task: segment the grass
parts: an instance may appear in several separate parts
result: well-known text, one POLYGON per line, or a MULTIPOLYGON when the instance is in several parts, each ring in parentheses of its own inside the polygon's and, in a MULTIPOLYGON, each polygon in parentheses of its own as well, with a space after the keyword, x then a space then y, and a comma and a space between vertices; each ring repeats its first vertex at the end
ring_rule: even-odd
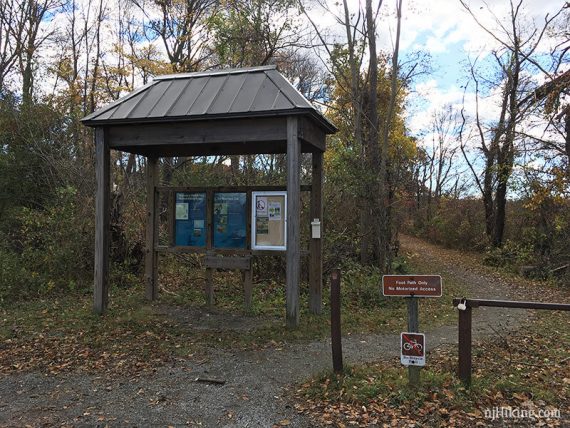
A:
MULTIPOLYGON (((267 280, 256 283, 254 287, 253 308, 250 313, 244 315, 240 277, 237 273, 219 272, 214 276, 216 301, 216 308, 229 314, 254 317, 258 322, 258 328, 245 333, 228 331, 216 333, 218 339, 222 336, 222 343, 244 347, 249 345, 262 346, 270 342, 309 340, 323 338, 330 335, 330 319, 329 282, 325 277, 323 293, 323 313, 319 316, 308 313, 308 283, 301 283, 300 305, 301 311, 299 328, 295 330, 287 330, 284 324, 285 302, 284 280, 267 280)), ((383 297, 381 293, 381 272, 373 267, 364 267, 354 263, 347 263, 342 268, 342 324, 343 334, 358 334, 400 331, 406 327, 407 307, 404 298, 383 297)), ((160 282, 168 285, 168 292, 161 295, 161 302, 177 306, 199 306, 204 300, 202 288, 203 279, 199 271, 190 269, 184 272, 166 273, 160 282), (195 279, 185 282, 181 281, 181 277, 195 279), (188 286, 187 282, 192 282, 192 286, 188 286)), ((451 278, 444 277, 444 298, 422 299, 420 306, 420 321, 423 328, 433 328, 456 321, 451 299, 462 294, 462 287, 451 278)), ((419 261, 409 268, 415 273, 435 273, 432 266, 419 265, 419 261)))
POLYGON ((379 362, 349 367, 343 375, 325 372, 300 385, 297 394, 299 411, 307 413, 320 423, 332 423, 340 426, 350 423, 367 425, 399 421, 397 426, 408 424, 412 426, 439 423, 449 426, 460 426, 489 423, 484 417, 485 408, 504 407, 560 410, 562 418, 545 421, 550 425, 561 426, 570 420, 570 318, 569 313, 544 311, 536 313, 531 321, 521 332, 502 338, 491 339, 475 344, 473 361, 474 369, 472 385, 467 389, 455 375, 457 363, 455 347, 438 349, 428 355, 428 364, 422 371, 421 384, 417 387, 408 386, 406 370, 397 360, 379 362), (357 409, 369 409, 364 413, 357 409))
POLYGON ((156 314, 152 306, 145 303, 141 293, 135 293, 129 289, 114 289, 110 297, 113 303, 104 317, 92 313, 92 295, 77 293, 55 297, 38 299, 1 308, 0 339, 0 370, 5 372, 38 369, 54 373, 71 369, 101 370, 119 370, 132 369, 137 371, 149 369, 176 356, 183 336, 179 326, 156 314), (155 346, 158 340, 162 343, 160 347, 155 346))
MULTIPOLYGON (((41 369, 53 372, 75 368, 94 370, 102 365, 112 370, 124 368, 126 364, 134 370, 145 370, 174 359, 201 355, 211 346, 245 349, 279 346, 284 342, 299 342, 325 338, 330 335, 330 312, 328 280, 324 281, 322 316, 308 313, 308 284, 302 283, 300 302, 301 312, 299 329, 288 330, 284 324, 285 294, 283 280, 262 280, 255 284, 252 311, 244 313, 240 274, 219 271, 215 276, 216 298, 216 314, 222 321, 219 328, 199 329, 189 326, 187 320, 177 319, 169 308, 177 308, 184 312, 204 313, 203 272, 190 266, 166 260, 161 264, 160 284, 163 289, 158 302, 150 303, 145 300, 142 287, 111 287, 109 311, 102 318, 92 313, 92 293, 76 291, 67 294, 46 296, 26 302, 4 304, 0 309, 1 320, 0 325, 0 370, 4 371, 41 369), (250 328, 234 328, 233 321, 254 326, 250 328), (157 339, 162 344, 156 348, 157 339), (73 355, 84 355, 75 359, 73 355)), ((400 331, 406 328, 406 304, 403 298, 383 298, 380 290, 381 276, 378 269, 347 263, 342 269, 342 334, 351 334, 400 331)), ((461 293, 459 285, 444 278, 444 299, 422 299, 420 306, 420 321, 422 328, 430 328, 452 322, 453 312, 450 298, 461 293)), ((409 268, 415 273, 435 273, 418 264, 409 268)))
MULTIPOLYGON (((203 358, 211 346, 246 349, 281 346, 283 342, 299 342, 326 337, 330 334, 328 281, 324 282, 322 316, 308 314, 307 284, 303 284, 301 295, 301 324, 297 330, 286 330, 284 323, 284 286, 282 281, 262 279, 255 284, 252 311, 244 314, 239 274, 224 272, 216 273, 216 309, 211 315, 223 321, 219 328, 197 329, 175 316, 173 309, 204 314, 201 270, 167 264, 161 265, 161 295, 157 303, 145 302, 142 286, 127 288, 112 288, 108 313, 102 317, 93 314, 91 292, 77 292, 6 305, 0 308, 0 372, 39 370, 54 374, 70 370, 105 371, 134 375, 180 359, 203 358), (233 321, 253 325, 245 329, 233 329, 233 321)), ((454 375, 457 363, 455 348, 438 348, 428 355, 428 365, 422 372, 422 384, 412 389, 407 384, 406 370, 395 360, 350 367, 343 376, 323 373, 299 386, 297 408, 323 423, 347 423, 366 424, 397 420, 412 424, 458 425, 485 422, 482 415, 485 408, 504 405, 553 406, 570 415, 570 322, 567 312, 538 312, 522 334, 497 338, 475 345, 473 383, 467 390, 454 375)), ((395 333, 406 329, 406 304, 403 298, 383 298, 380 289, 381 274, 377 269, 347 263, 342 268, 342 313, 344 334, 387 332, 395 333)), ((444 297, 420 300, 420 326, 422 331, 457 321, 450 299, 465 294, 461 284, 438 263, 427 264, 421 257, 408 257, 408 271, 419 274, 442 274, 444 297)))

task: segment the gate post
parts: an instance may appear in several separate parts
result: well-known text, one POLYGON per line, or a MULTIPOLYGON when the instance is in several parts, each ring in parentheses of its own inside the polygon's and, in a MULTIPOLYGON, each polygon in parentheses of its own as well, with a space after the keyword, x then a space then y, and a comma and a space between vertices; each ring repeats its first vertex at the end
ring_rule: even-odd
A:
POLYGON ((458 328, 459 354, 458 356, 459 360, 459 376, 461 380, 466 386, 470 386, 471 382, 472 364, 472 308, 468 306, 463 310, 459 310, 459 324, 458 328))
POLYGON ((333 269, 331 276, 330 302, 331 308, 331 339, 332 349, 333 369, 335 373, 343 373, 343 367, 342 346, 341 325, 341 276, 340 269, 333 269))

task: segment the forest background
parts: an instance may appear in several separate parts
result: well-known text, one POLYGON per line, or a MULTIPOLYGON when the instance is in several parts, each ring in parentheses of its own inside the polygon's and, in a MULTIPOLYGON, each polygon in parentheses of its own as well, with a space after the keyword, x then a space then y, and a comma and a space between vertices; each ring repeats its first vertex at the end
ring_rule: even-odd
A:
MULTIPOLYGON (((93 270, 95 174, 93 132, 80 124, 81 118, 162 74, 273 64, 340 129, 329 141, 325 158, 325 271, 335 267, 391 272, 405 271, 405 261, 398 254, 398 233, 411 233, 450 247, 486 252, 486 262, 542 278, 570 278, 570 99, 570 4, 563 1, 537 21, 529 17, 525 0, 484 3, 459 0, 464 16, 494 43, 483 53, 468 52, 456 60, 464 65, 462 101, 430 112, 428 125, 420 133, 411 128, 408 114, 418 96, 418 82, 433 73, 428 52, 420 50, 400 52, 400 38, 406 33, 405 18, 416 5, 395 1, 338 2, 285 0, 3 0, 0 4, 0 298, 2 304, 48 293, 91 291, 93 270), (499 14, 493 6, 504 5, 499 14)), ((145 158, 115 151, 112 155, 112 285, 119 287, 141 286, 144 248, 145 204, 145 158)), ((161 184, 173 185, 285 184, 284 155, 161 158, 161 184)), ((282 259, 260 258, 261 271, 283 276, 282 259)), ((198 268, 200 258, 175 256, 165 267, 175 273, 180 264, 198 268)), ((311 172, 307 158, 301 171, 306 179, 311 172)))

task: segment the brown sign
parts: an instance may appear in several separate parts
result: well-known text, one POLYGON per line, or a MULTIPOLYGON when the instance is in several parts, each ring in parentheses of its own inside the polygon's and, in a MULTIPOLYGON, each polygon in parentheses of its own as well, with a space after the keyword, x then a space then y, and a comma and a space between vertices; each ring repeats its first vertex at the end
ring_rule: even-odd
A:
POLYGON ((441 297, 442 295, 442 283, 441 276, 437 275, 384 275, 382 279, 383 287, 383 295, 388 296, 441 297))

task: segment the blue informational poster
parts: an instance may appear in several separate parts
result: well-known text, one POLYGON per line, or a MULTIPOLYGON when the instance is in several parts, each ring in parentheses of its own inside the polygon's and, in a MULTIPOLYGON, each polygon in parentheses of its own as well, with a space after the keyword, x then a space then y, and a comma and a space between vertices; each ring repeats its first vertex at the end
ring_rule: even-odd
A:
POLYGON ((175 198, 175 245, 179 246, 206 247, 206 193, 177 192, 175 198))
POLYGON ((246 193, 220 193, 214 193, 214 207, 213 211, 214 215, 213 223, 214 227, 213 236, 213 246, 216 248, 245 249, 247 245, 246 238, 246 223, 247 219, 246 202, 246 193))

